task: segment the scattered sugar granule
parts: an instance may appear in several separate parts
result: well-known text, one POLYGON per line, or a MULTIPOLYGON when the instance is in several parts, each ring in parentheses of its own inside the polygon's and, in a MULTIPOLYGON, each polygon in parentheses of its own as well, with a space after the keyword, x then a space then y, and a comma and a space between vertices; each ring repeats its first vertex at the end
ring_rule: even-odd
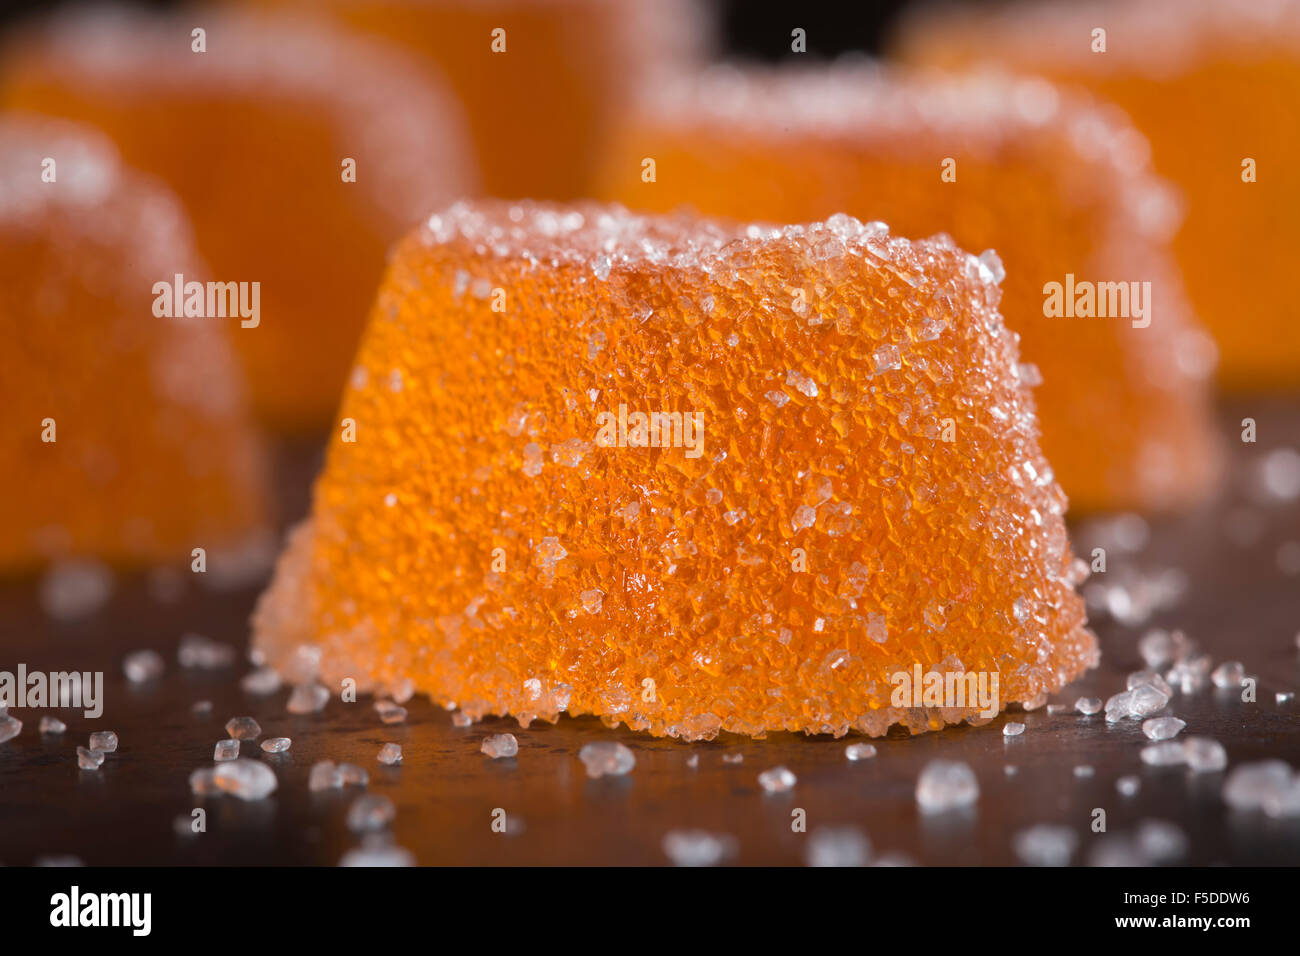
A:
POLYGON ((693 753, 686 759, 686 766, 691 769, 697 769, 699 765, 699 757, 698 753, 693 753))
POLYGON ((1058 715, 1069 712, 1073 709, 1069 705, 1059 704, 1049 704, 1047 707, 1047 713, 1050 715, 1058 715))
POLYGON ((318 713, 324 709, 329 699, 329 691, 322 685, 315 683, 308 683, 295 686, 290 694, 287 704, 287 712, 294 715, 302 715, 318 713))
POLYGON ((342 777, 334 761, 319 761, 313 765, 309 773, 308 784, 309 791, 315 792, 342 787, 342 777))
POLYGON ((197 835, 193 827, 194 819, 188 814, 180 814, 173 818, 172 828, 176 836, 187 839, 197 835))
POLYGON ((108 567, 101 562, 85 560, 71 560, 53 564, 42 578, 39 586, 41 606, 47 616, 58 621, 71 621, 89 617, 101 609, 111 596, 114 582, 108 567))
POLYGON ((1014 776, 1018 774, 1018 767, 1014 765, 1004 765, 1004 774, 1007 776, 1014 776))
POLYGON ((100 768, 104 762, 105 758, 105 754, 100 751, 78 746, 77 748, 78 764, 81 770, 96 770, 100 768))
POLYGON ((1074 708, 1080 714, 1089 716, 1094 715, 1101 711, 1102 707, 1102 702, 1100 698, 1079 697, 1075 703, 1074 708))
POLYGON ((358 786, 367 787, 370 779, 368 773, 364 768, 348 763, 339 763, 338 768, 339 777, 341 786, 358 786))
POLYGON ((734 854, 736 847, 735 838, 726 834, 717 834, 699 830, 673 830, 665 835, 661 843, 664 854, 678 867, 698 867, 715 866, 734 854))
POLYGON ((1145 720, 1142 725, 1142 731, 1147 738, 1154 741, 1170 740, 1178 735, 1186 726, 1185 721, 1175 717, 1162 717, 1145 720))
POLYGON ((1225 661, 1212 672, 1211 679, 1214 685, 1219 688, 1237 688, 1241 686, 1245 673, 1244 666, 1238 661, 1225 661))
POLYGON ((385 743, 378 752, 377 759, 379 763, 389 766, 400 764, 403 758, 402 747, 395 743, 385 743))
POLYGON ((452 722, 455 727, 462 728, 467 728, 473 724, 473 720, 469 715, 462 711, 456 711, 452 716, 452 722))
POLYGON ((1152 670, 1144 670, 1129 674, 1126 681, 1126 688, 1131 691, 1145 685, 1150 685, 1168 696, 1172 696, 1173 690, 1161 675, 1152 670))
POLYGON ((1116 694, 1107 699, 1105 706, 1105 718, 1108 723, 1120 722, 1134 715, 1132 700, 1132 692, 1125 691, 1116 694))
POLYGON ((1153 715, 1168 705, 1171 696, 1152 684, 1141 684, 1130 691, 1130 700, 1129 705, 1132 717, 1145 717, 1153 715))
POLYGON ((278 782, 274 773, 267 764, 260 761, 243 758, 219 764, 214 771, 214 782, 219 790, 247 801, 262 800, 276 790, 278 782))
POLYGON ((873 744, 859 743, 846 745, 845 752, 846 758, 851 761, 861 761, 875 757, 877 753, 877 749, 873 744))
POLYGON ((215 782, 215 770, 207 768, 202 768, 192 772, 189 777, 189 785, 193 794, 201 796, 219 792, 215 782))
POLYGON ((1226 751, 1219 742, 1211 738, 1191 735, 1184 740, 1184 757, 1189 768, 1195 773, 1208 773, 1223 770, 1228 764, 1226 751))
POLYGON ((1073 775, 1077 778, 1091 778, 1094 774, 1094 768, 1090 765, 1076 765, 1073 769, 1073 775))
POLYGON ((778 766, 761 772, 758 776, 758 781, 763 790, 768 793, 778 793, 788 791, 794 787, 797 781, 796 775, 784 766, 778 766))
POLYGON ((261 727, 253 717, 236 717, 231 719, 226 723, 225 728, 230 737, 237 740, 254 740, 261 735, 261 727))
POLYGON ((1228 806, 1241 811, 1264 810, 1266 804, 1280 805, 1283 798, 1293 785, 1293 772, 1288 764, 1280 760, 1271 759, 1239 764, 1228 774, 1221 791, 1221 797, 1228 806))
POLYGON ((741 764, 744 759, 744 755, 742 753, 734 752, 732 753, 727 753, 722 755, 722 762, 728 764, 741 764))
POLYGON ((977 778, 969 766, 962 762, 943 760, 933 760, 920 772, 915 791, 915 799, 924 813, 937 813, 970 806, 979 799, 979 787, 977 778))
POLYGON ((286 737, 273 737, 262 741, 261 748, 264 752, 275 754, 286 752, 290 749, 292 742, 290 738, 286 737))
POLYGON ((862 830, 853 826, 819 827, 809 835, 805 855, 805 863, 811 867, 864 867, 870 862, 872 849, 870 840, 862 830))
POLYGON ((374 708, 379 715, 382 723, 389 725, 405 722, 408 712, 405 708, 389 700, 379 700, 374 703, 374 708))
POLYGON ((1019 859, 1026 865, 1044 867, 1060 867, 1067 866, 1078 845, 1078 836, 1071 827, 1053 824, 1039 824, 1017 833, 1013 839, 1013 849, 1019 859))
POLYGON ((64 733, 67 728, 64 722, 57 718, 48 716, 43 716, 40 721, 39 726, 39 733, 44 734, 59 735, 64 733))
POLYGON ((357 798, 349 808, 347 815, 347 827, 354 832, 368 832, 386 829, 395 818, 395 806, 388 797, 376 794, 366 794, 357 798))
POLYGON ((1141 761, 1148 766, 1163 767, 1180 765, 1186 763, 1185 741, 1166 740, 1162 742, 1151 744, 1143 748, 1140 755, 1141 761))
POLYGON ((282 680, 278 672, 268 667, 261 667, 245 675, 240 682, 241 688, 247 693, 259 696, 265 696, 276 692, 282 687, 282 680))
POLYGON ((1148 864, 1167 864, 1178 860, 1185 854, 1188 844, 1187 836, 1181 828, 1171 822, 1159 820, 1146 820, 1139 823, 1135 836, 1139 852, 1148 864))
POLYGON ((635 765, 635 757, 632 751, 620 742, 603 741, 586 744, 580 750, 578 756, 584 764, 589 778, 598 778, 605 775, 618 776, 628 774, 635 765))
POLYGON ((1007 722, 1003 728, 1003 733, 1004 737, 1013 737, 1022 735, 1025 731, 1025 724, 1018 722, 1007 722))
POLYGON ((1275 695, 1275 703, 1278 705, 1283 705, 1289 703, 1294 700, 1295 694, 1292 692, 1277 692, 1275 695))
POLYGON ((211 714, 213 707, 211 700, 198 700, 190 708, 193 715, 200 717, 205 717, 211 714))
POLYGON ((146 649, 130 653, 124 658, 123 667, 124 673, 128 681, 132 683, 143 683, 158 679, 164 673, 165 665, 162 657, 155 651, 146 649))
POLYGON ((518 743, 514 735, 508 733, 491 735, 482 740, 481 752, 494 759, 515 757, 518 752, 518 743))
POLYGON ((183 669, 218 670, 233 667, 238 656, 234 645, 219 642, 198 634, 189 633, 182 636, 178 650, 178 662, 183 669))
POLYGON ((1126 775, 1116 780, 1116 788, 1119 793, 1124 796, 1133 796, 1137 794, 1140 789, 1141 782, 1139 777, 1132 775, 1126 775))
POLYGON ((89 749, 96 750, 106 753, 111 753, 116 751, 119 743, 118 736, 113 731, 101 731, 93 733, 89 736, 89 749))
POLYGON ((416 862, 414 855, 408 850, 395 844, 384 833, 371 833, 364 836, 360 847, 354 848, 346 852, 339 862, 339 867, 365 867, 369 868, 386 867, 414 867, 416 862))
POLYGON ((240 741, 237 739, 226 739, 217 742, 214 751, 213 760, 217 762, 232 761, 239 757, 240 749, 240 741))
POLYGON ((0 743, 4 743, 17 737, 21 731, 23 724, 20 720, 11 716, 0 717, 0 743))

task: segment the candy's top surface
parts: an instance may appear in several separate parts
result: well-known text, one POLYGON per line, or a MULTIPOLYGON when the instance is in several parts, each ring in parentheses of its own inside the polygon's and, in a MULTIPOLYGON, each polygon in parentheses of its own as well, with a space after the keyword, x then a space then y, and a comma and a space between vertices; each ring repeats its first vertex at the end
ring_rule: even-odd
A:
POLYGON ((109 201, 121 185, 120 159, 110 141, 100 133, 76 124, 35 114, 8 113, 0 117, 0 221, 10 228, 32 220, 51 207, 91 208, 109 201))
POLYGON ((39 22, 15 34, 4 51, 7 64, 0 68, 0 79, 11 88, 61 87, 76 97, 108 100, 117 108, 135 106, 169 124, 174 110, 194 110, 196 123, 217 103, 233 103, 255 114, 295 116, 302 111, 323 117, 332 129, 340 156, 365 156, 366 163, 355 183, 379 207, 403 226, 413 218, 411 204, 446 201, 448 184, 471 188, 476 177, 464 147, 463 112, 432 67, 403 51, 312 18, 238 11, 210 11, 201 18, 156 16, 132 9, 90 8, 39 22), (203 29, 201 53, 194 31, 203 29))
POLYGON ((905 20, 899 31, 903 50, 949 48, 969 60, 1003 60, 1009 52, 1017 62, 1042 64, 1045 68, 1100 73, 1122 70, 1159 75, 1208 55, 1218 55, 1238 44, 1300 50, 1300 2, 1296 0, 1129 0, 1051 0, 1047 2, 1007 3, 987 9, 935 6, 905 20), (1106 30, 1105 52, 1094 50, 1095 30, 1106 30))
POLYGON ((730 141, 743 136, 763 143, 802 146, 813 140, 822 149, 865 151, 873 158, 885 155, 940 161, 946 155, 997 163, 1019 153, 1033 152, 1042 156, 1038 165, 1071 185, 1065 192, 1090 208, 1105 210, 1125 228, 1155 239, 1167 239, 1178 228, 1183 214, 1176 195, 1153 172, 1149 143, 1120 110, 1079 90, 1064 90, 1040 78, 1017 76, 993 68, 961 73, 889 70, 869 61, 845 60, 824 69, 793 69, 713 67, 645 88, 637 106, 640 121, 659 134, 666 130, 689 136, 696 129, 708 141, 730 141))

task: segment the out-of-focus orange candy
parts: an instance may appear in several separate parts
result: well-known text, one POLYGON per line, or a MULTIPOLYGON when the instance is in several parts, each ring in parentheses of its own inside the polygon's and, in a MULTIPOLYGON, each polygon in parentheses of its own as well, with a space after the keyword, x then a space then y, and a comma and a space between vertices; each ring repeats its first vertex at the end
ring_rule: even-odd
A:
POLYGON ((989 61, 1087 88, 1121 106, 1152 143, 1155 170, 1181 187, 1188 201, 1187 218, 1173 243, 1195 308, 1217 340, 1220 352, 1219 379, 1224 387, 1237 391, 1300 389, 1300 312, 1287 282, 1300 255, 1300 237, 1293 226, 1300 214, 1300 124, 1295 116, 1300 97, 1300 3, 1295 0, 1155 0, 1103 2, 1021 3, 990 10, 947 11, 913 19, 903 29, 899 53, 910 61, 953 67, 989 61))
POLYGON ((509 198, 572 200, 588 195, 594 159, 619 112, 626 109, 637 88, 688 64, 696 65, 710 44, 710 29, 701 7, 690 0, 657 0, 652 4, 606 0, 259 0, 276 5, 328 11, 357 30, 380 36, 426 57, 448 76, 468 115, 487 194, 509 198))
POLYGON ((1096 662, 1062 516, 1065 499, 1038 447, 1030 394, 1017 375, 1017 346, 999 318, 993 268, 945 239, 912 242, 845 216, 805 227, 734 227, 690 217, 639 218, 616 206, 490 203, 452 206, 399 245, 373 311, 342 411, 356 422, 355 441, 332 444, 309 521, 297 530, 254 617, 255 643, 278 668, 297 669, 303 644, 319 649, 321 676, 382 688, 403 680, 472 716, 494 713, 552 720, 565 711, 685 739, 780 730, 881 735, 895 721, 919 732, 977 716, 978 705, 942 707, 944 698, 894 697, 903 674, 998 675, 997 705, 1040 698, 1096 662))
POLYGON ((1178 217, 1173 196, 1150 172, 1144 141, 1122 117, 1043 83, 989 74, 975 77, 899 76, 857 64, 816 71, 714 71, 657 89, 611 145, 598 195, 656 212, 687 205, 708 214, 786 222, 808 221, 840 212, 881 219, 908 236, 948 232, 964 249, 995 249, 1006 269, 1004 315, 1022 340, 1023 373, 1035 392, 1043 448, 1076 510, 1120 508, 1171 509, 1201 501, 1214 488, 1220 468, 1212 423, 1209 376, 1214 348, 1191 316, 1168 243, 1178 217), (1113 283, 1150 283, 1150 293, 1117 317, 1046 314, 1048 283, 1058 283, 1064 302, 1071 280, 1083 286, 1113 283), (644 174, 646 156, 655 159, 654 180, 644 174))
POLYGON ((62 17, 14 38, 0 72, 2 97, 10 105, 85 121, 104 129, 117 142, 127 163, 162 177, 180 194, 194 223, 201 253, 216 281, 260 281, 260 324, 237 334, 235 342, 249 374, 258 415, 278 430, 301 431, 324 428, 335 409, 360 331, 361 320, 381 276, 387 245, 431 210, 464 193, 474 181, 461 117, 433 73, 400 52, 309 21, 210 12, 199 18, 155 19, 127 13, 95 11, 62 17), (194 52, 196 27, 203 28, 204 52, 194 52))
POLYGON ((153 283, 199 269, 188 224, 176 199, 159 184, 123 168, 110 143, 93 130, 41 117, 10 114, 0 117, 0 335, 0 374, 6 406, 0 427, 0 571, 21 570, 55 559, 89 557, 130 565, 189 563, 192 549, 239 552, 262 534, 266 507, 265 464, 246 403, 241 374, 219 325, 209 320, 156 318, 153 283))

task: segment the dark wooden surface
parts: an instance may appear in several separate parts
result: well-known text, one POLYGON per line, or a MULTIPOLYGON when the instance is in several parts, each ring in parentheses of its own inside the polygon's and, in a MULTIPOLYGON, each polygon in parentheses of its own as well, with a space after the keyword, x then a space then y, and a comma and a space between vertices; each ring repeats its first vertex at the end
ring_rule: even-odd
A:
MULTIPOLYGON (((222 674, 181 671, 174 660, 177 641, 188 630, 244 647, 256 587, 223 594, 191 586, 176 604, 156 602, 139 579, 126 578, 101 613, 84 623, 57 625, 41 614, 32 581, 0 582, 0 668, 106 670, 107 710, 98 722, 61 710, 68 733, 44 739, 37 731, 40 711, 14 711, 26 724, 18 739, 0 745, 0 863, 24 866, 43 856, 72 854, 90 864, 333 864, 356 842, 343 823, 355 791, 309 794, 307 772, 317 759, 355 762, 370 770, 370 792, 388 794, 398 807, 393 836, 423 864, 654 864, 666 862, 660 843, 670 829, 696 828, 734 835, 740 864, 801 863, 809 837, 791 831, 792 810, 805 809, 809 828, 852 823, 867 832, 877 853, 904 854, 918 864, 1012 864, 1012 835, 1034 822, 1067 823, 1078 832, 1082 862, 1101 839, 1088 828, 1093 808, 1106 808, 1111 834, 1152 818, 1176 822, 1191 840, 1185 864, 1300 864, 1300 819, 1283 822, 1229 813, 1218 798, 1223 775, 1144 768, 1137 755, 1145 742, 1137 722, 1107 727, 1102 719, 1046 712, 1009 716, 1028 725, 1022 738, 1003 739, 1001 716, 989 726, 877 740, 877 758, 850 764, 843 740, 776 735, 762 742, 731 738, 691 745, 606 729, 595 719, 567 719, 522 730, 509 718, 456 729, 449 714, 417 697, 406 725, 383 726, 367 700, 349 706, 334 700, 320 716, 289 716, 285 690, 269 698, 249 698, 237 685, 246 665, 222 674), (244 748, 275 768, 281 786, 270 799, 257 803, 190 796, 188 773, 207 765, 229 716, 256 716, 266 736, 291 736, 293 750, 275 758, 244 748), (919 769, 936 756, 968 761, 980 778, 981 798, 972 812, 927 819, 917 812, 913 792, 919 769), (585 742, 620 739, 635 751, 638 765, 627 777, 588 780, 576 752, 585 742), (149 646, 165 653, 169 672, 153 686, 131 687, 120 676, 124 652, 149 646), (101 728, 117 731, 121 745, 97 773, 79 771, 74 748, 101 728), (515 732, 521 749, 517 759, 491 761, 478 751, 486 733, 515 732), (799 784, 787 794, 763 794, 755 776, 778 763, 793 769, 799 784), (208 833, 184 840, 173 833, 173 819, 197 806, 208 809, 208 833), (404 765, 383 768, 375 754, 389 740, 403 745, 404 765), (522 832, 500 835, 489 826, 495 807, 523 824, 522 832), (1137 797, 1120 797, 1114 780, 1132 773, 1143 780, 1137 797), (190 704, 204 698, 215 704, 208 718, 193 716, 190 704), (1094 767, 1093 777, 1074 776, 1080 763, 1094 767)), ((1111 553, 1109 579, 1136 570, 1181 569, 1189 584, 1183 599, 1147 624, 1181 627, 1217 660, 1240 659, 1261 683, 1257 704, 1222 689, 1175 697, 1169 711, 1225 745, 1232 763, 1275 756, 1300 767, 1300 703, 1276 704, 1274 694, 1300 687, 1300 579, 1279 568, 1277 547, 1300 538, 1300 503, 1260 506, 1246 491, 1254 464, 1272 447, 1300 447, 1300 410, 1293 402, 1237 402, 1221 415, 1233 472, 1230 488, 1212 508, 1152 525, 1150 543, 1134 556, 1111 553), (1247 414, 1259 420, 1259 444, 1241 445, 1238 422, 1247 414)), ((1057 703, 1114 693, 1140 664, 1135 641, 1145 628, 1095 620, 1103 645, 1103 666, 1052 699, 1057 703)), ((281 449, 285 516, 301 513, 318 452, 302 447, 281 449)), ((1095 532, 1084 525, 1075 543, 1086 547, 1095 532)))

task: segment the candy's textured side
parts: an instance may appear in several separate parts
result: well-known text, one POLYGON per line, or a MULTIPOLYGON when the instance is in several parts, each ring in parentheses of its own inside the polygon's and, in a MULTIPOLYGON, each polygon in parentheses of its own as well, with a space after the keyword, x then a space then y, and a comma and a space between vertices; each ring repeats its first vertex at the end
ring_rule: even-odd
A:
POLYGON ((297 530, 254 617, 255 644, 277 668, 294 670, 303 644, 319 648, 321 677, 381 689, 403 680, 474 717, 493 712, 553 720, 563 711, 691 740, 726 730, 758 736, 774 730, 881 734, 898 721, 917 733, 978 716, 979 707, 894 707, 895 676, 905 671, 998 673, 999 702, 1034 701, 1095 664, 1097 651, 1074 586, 1086 571, 1071 556, 1062 515, 1065 500, 1038 448, 1031 394, 1018 377, 1016 345, 998 315, 997 259, 972 257, 945 239, 910 242, 845 216, 806 227, 735 227, 689 217, 636 217, 615 206, 454 205, 398 246, 372 315, 340 414, 355 423, 355 441, 335 440, 315 490, 312 517, 297 530), (645 447, 600 425, 640 411, 698 416, 700 441, 645 447))
POLYGON ((153 284, 181 272, 202 272, 188 224, 175 197, 154 180, 124 169, 110 143, 93 130, 41 117, 9 114, 0 120, 0 324, 6 345, 0 352, 0 382, 4 382, 6 410, 0 421, 0 528, 0 569, 21 571, 56 559, 88 557, 126 565, 188 563, 193 548, 239 551, 266 531, 267 466, 247 404, 242 376, 220 328, 204 320, 158 318, 153 311, 153 284))

